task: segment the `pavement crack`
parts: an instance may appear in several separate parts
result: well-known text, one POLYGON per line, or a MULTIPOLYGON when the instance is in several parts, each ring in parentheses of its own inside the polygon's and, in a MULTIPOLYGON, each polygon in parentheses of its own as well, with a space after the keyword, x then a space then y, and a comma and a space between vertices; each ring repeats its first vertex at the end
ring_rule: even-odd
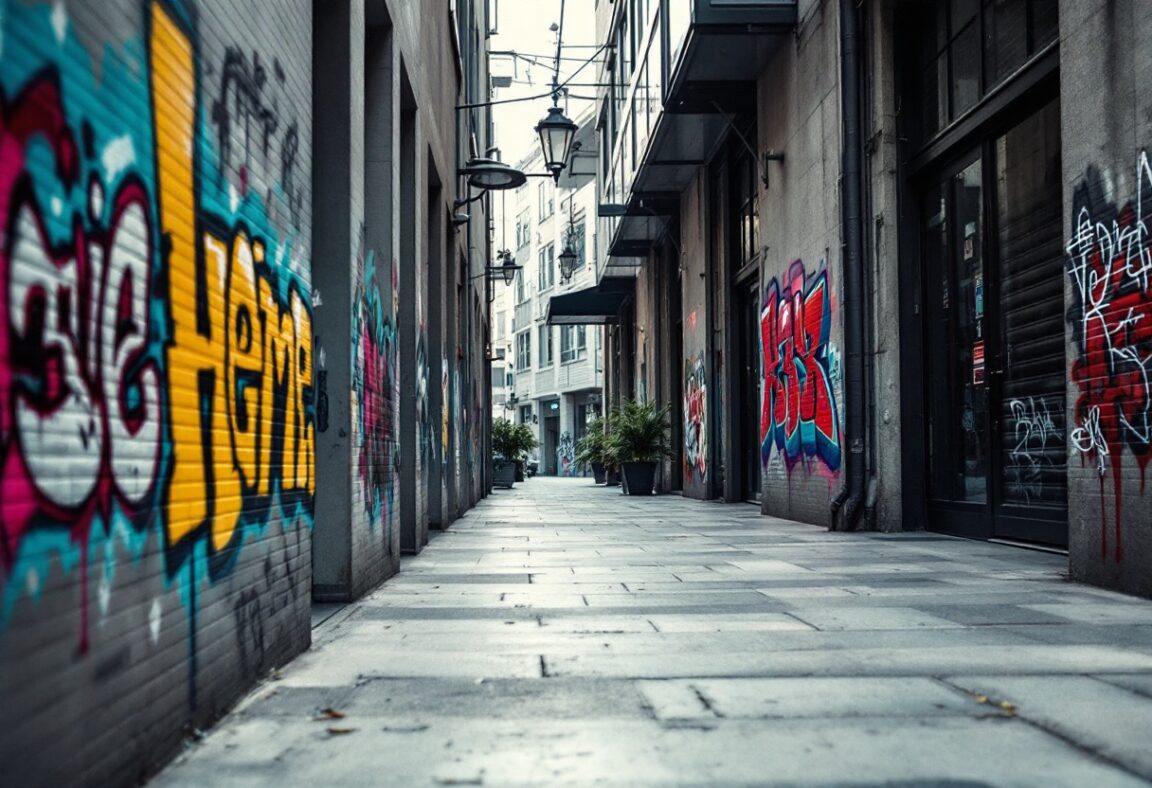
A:
POLYGON ((801 623, 817 631, 823 631, 821 628, 805 620, 791 611, 784 610, 781 614, 792 618, 801 623))
POLYGON ((647 623, 651 626, 653 630, 659 633, 661 631, 653 621, 649 619, 647 619, 647 623))
POLYGON ((582 599, 585 606, 590 606, 586 596, 582 595, 581 594, 581 599, 582 599))
POLYGON ((550 678, 551 676, 547 666, 546 660, 544 655, 539 655, 539 665, 541 674, 541 678, 550 678))
POLYGON ((697 698, 706 710, 718 718, 723 718, 726 716, 717 709, 713 703, 697 685, 690 685, 697 698))

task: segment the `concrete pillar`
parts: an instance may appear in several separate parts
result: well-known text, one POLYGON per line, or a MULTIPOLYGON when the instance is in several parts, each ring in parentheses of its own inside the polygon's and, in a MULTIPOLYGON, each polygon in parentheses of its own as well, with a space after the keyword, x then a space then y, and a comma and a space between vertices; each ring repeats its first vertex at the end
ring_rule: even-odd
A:
POLYGON ((355 126, 353 97, 362 94, 363 0, 345 0, 326 4, 315 20, 314 41, 316 70, 313 99, 316 144, 313 171, 314 214, 314 258, 323 263, 314 266, 314 326, 318 408, 316 518, 313 535, 313 597, 321 601, 345 601, 352 597, 352 530, 351 403, 350 398, 351 362, 352 268, 358 232, 360 195, 353 193, 353 179, 362 189, 361 174, 352 167, 353 152, 362 153, 363 128, 355 126))
POLYGON ((428 300, 428 265, 427 250, 422 235, 425 222, 424 175, 420 162, 418 140, 418 119, 410 85, 401 65, 397 60, 397 89, 401 106, 399 137, 399 181, 397 189, 401 220, 398 235, 398 252, 400 297, 398 322, 400 339, 400 485, 402 492, 400 504, 400 528, 401 550, 407 553, 417 553, 428 541, 429 506, 428 480, 432 471, 433 429, 431 396, 438 383, 431 375, 426 307, 428 300))
POLYGON ((375 282, 364 282, 365 287, 375 286, 375 295, 384 309, 386 325, 383 350, 387 355, 389 389, 383 401, 387 435, 382 437, 385 455, 371 458, 380 467, 373 469, 381 483, 375 488, 361 489, 360 495, 369 497, 368 505, 378 507, 381 519, 379 531, 369 528, 366 537, 372 541, 364 555, 369 556, 381 549, 386 576, 398 571, 400 506, 405 496, 395 467, 399 446, 399 431, 404 422, 398 419, 400 383, 398 336, 399 273, 397 269, 400 246, 399 153, 400 149, 398 50, 394 44, 390 24, 381 23, 368 27, 365 40, 364 127, 364 233, 362 254, 375 253, 375 282))

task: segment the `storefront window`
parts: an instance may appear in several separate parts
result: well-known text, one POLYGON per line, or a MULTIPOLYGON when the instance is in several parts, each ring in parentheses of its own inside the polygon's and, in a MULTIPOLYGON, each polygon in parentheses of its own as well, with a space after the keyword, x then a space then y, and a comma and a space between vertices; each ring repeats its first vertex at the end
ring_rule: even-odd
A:
POLYGON ((912 72, 919 83, 921 114, 920 142, 924 142, 978 104, 985 96, 1056 39, 1058 32, 1057 0, 940 0, 940 2, 910 5, 908 13, 914 15, 909 35, 919 51, 912 72))

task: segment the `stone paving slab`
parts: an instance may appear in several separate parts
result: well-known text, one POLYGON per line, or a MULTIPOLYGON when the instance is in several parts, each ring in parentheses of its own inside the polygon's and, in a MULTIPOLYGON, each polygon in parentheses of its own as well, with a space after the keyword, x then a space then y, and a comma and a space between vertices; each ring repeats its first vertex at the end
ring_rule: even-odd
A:
POLYGON ((633 500, 583 481, 538 478, 492 496, 404 563, 400 574, 352 606, 317 608, 313 648, 269 677, 211 732, 154 781, 160 786, 333 785, 973 785, 1116 786, 1152 784, 1152 603, 1067 582, 1063 556, 931 534, 839 534, 758 514, 752 506, 697 502, 669 496, 633 500))

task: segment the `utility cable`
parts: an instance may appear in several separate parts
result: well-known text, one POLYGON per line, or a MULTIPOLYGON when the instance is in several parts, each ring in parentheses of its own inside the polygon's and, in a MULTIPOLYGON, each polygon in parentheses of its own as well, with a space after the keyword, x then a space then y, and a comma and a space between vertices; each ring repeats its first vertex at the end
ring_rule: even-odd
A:
MULTIPOLYGON (((468 103, 456 105, 455 110, 471 109, 513 103, 552 97, 553 91, 537 95, 482 102, 468 103)), ((612 45, 604 44, 565 80, 557 85, 557 89, 562 89, 575 79, 583 69, 599 56, 599 54, 612 45)))

